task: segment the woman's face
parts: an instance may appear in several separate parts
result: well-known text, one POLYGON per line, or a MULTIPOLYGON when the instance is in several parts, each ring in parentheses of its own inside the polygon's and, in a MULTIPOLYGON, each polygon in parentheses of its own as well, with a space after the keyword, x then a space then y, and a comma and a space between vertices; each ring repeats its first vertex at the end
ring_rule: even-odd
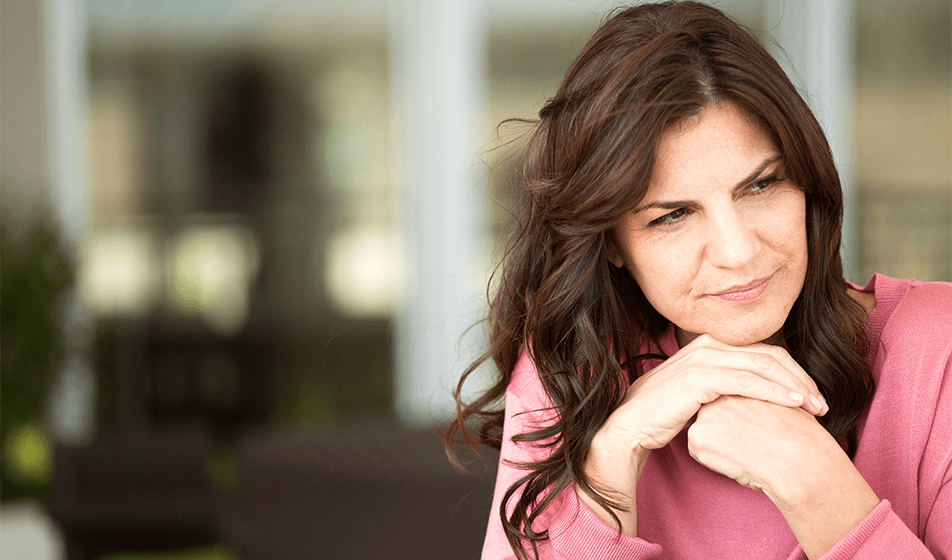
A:
POLYGON ((744 345, 766 340, 778 334, 802 287, 807 266, 807 243, 805 221, 805 195, 787 179, 778 149, 767 134, 732 105, 721 102, 662 135, 648 191, 640 204, 617 224, 609 257, 613 264, 626 267, 654 308, 675 325, 682 346, 700 334, 709 334, 727 344, 744 345))

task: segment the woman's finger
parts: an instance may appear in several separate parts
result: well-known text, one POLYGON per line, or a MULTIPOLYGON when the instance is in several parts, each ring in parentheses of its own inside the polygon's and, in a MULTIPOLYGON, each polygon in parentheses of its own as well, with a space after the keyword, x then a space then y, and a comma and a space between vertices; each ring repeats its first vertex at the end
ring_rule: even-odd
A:
POLYGON ((752 397, 790 407, 792 402, 815 415, 823 415, 828 410, 814 382, 783 349, 766 345, 750 350, 726 345, 712 339, 701 343, 695 348, 691 348, 685 355, 687 362, 697 366, 685 380, 706 392, 707 403, 721 394, 752 397))
POLYGON ((819 402, 812 403, 822 408, 824 415, 829 409, 829 408, 823 396, 812 377, 802 368, 784 348, 777 346, 765 344, 755 344, 745 348, 747 348, 752 351, 765 353, 771 355, 789 371, 793 373, 805 381, 812 389, 808 398, 811 396, 819 402))
POLYGON ((791 388, 789 383, 786 384, 769 379, 757 373, 741 369, 727 368, 709 368, 708 373, 708 384, 705 389, 709 398, 705 398, 705 402, 711 402, 722 396, 742 396, 772 403, 782 406, 794 408, 800 407, 811 408, 818 414, 820 410, 811 403, 809 396, 805 387, 797 387, 791 388))

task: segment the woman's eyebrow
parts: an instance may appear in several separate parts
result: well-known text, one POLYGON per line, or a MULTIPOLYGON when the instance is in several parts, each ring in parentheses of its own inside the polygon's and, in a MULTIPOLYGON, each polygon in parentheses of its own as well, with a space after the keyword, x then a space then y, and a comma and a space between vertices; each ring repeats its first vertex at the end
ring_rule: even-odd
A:
MULTIPOLYGON (((680 208, 695 206, 698 202, 691 200, 678 200, 674 201, 663 201, 653 202, 637 208, 633 211, 633 215, 649 209, 659 209, 672 210, 680 208)), ((770 166, 779 161, 782 158, 778 155, 766 160, 746 177, 736 184, 732 190, 737 190, 741 189, 756 179, 770 166)))
POLYGON ((741 181, 735 185, 734 190, 738 190, 743 188, 755 180, 770 166, 777 162, 782 158, 778 155, 764 161, 762 164, 749 175, 741 181))

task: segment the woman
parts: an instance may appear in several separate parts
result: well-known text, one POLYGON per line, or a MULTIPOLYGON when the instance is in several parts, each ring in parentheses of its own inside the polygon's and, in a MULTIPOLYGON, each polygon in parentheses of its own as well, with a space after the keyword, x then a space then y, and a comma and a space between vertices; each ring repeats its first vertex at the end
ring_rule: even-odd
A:
POLYGON ((570 68, 558 92, 543 108, 525 159, 520 217, 490 314, 490 350, 461 379, 490 358, 502 373, 497 383, 473 403, 462 403, 446 438, 474 442, 466 423, 479 418, 478 441, 502 448, 494 502, 483 558, 949 558, 952 548, 952 286, 876 277, 864 289, 844 281, 839 254, 842 196, 830 149, 816 120, 777 64, 750 34, 712 7, 685 2, 645 5, 618 12, 597 31, 570 68))

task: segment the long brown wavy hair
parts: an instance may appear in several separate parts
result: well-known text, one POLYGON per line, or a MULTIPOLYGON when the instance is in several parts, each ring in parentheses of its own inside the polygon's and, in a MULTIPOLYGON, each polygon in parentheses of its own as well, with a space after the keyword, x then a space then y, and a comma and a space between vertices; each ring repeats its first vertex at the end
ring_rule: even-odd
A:
POLYGON ((659 139, 664 131, 715 103, 730 102, 765 129, 780 151, 790 180, 805 192, 808 263, 805 283, 784 325, 783 339, 792 356, 814 379, 831 409, 820 421, 854 455, 857 421, 870 402, 875 387, 866 361, 865 310, 847 294, 840 254, 843 197, 832 154, 820 125, 780 67, 751 33, 712 7, 694 2, 665 2, 618 10, 596 31, 569 68, 555 96, 545 104, 529 140, 518 185, 520 204, 498 290, 491 302, 489 350, 464 372, 456 392, 457 417, 444 433, 450 460, 459 465, 452 443, 501 445, 504 411, 501 407, 519 353, 529 351, 543 386, 558 413, 552 426, 516 436, 513 440, 551 446, 552 454, 544 460, 522 466, 528 473, 508 490, 497 514, 518 557, 526 559, 548 532, 533 530, 532 521, 573 481, 603 506, 618 506, 593 490, 582 469, 593 436, 622 401, 626 387, 642 372, 644 343, 658 340, 670 323, 650 306, 627 269, 612 267, 606 254, 616 222, 639 203, 648 188, 659 139), (463 401, 461 390, 472 371, 491 359, 500 373, 495 384, 472 402, 463 401), (506 509, 513 498, 517 500, 511 515, 506 509))

